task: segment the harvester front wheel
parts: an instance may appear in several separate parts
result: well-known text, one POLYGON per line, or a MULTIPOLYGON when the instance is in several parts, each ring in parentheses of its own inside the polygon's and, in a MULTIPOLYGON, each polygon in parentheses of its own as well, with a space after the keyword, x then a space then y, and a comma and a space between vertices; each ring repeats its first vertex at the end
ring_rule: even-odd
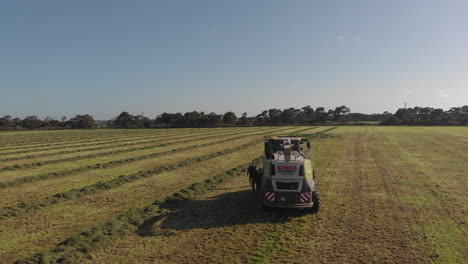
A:
POLYGON ((319 211, 320 207, 320 196, 318 191, 313 191, 312 194, 312 200, 314 204, 313 205, 311 209, 312 214, 313 213, 317 213, 319 211))
POLYGON ((261 208, 264 212, 268 212, 271 211, 272 208, 263 204, 262 202, 261 204, 261 208))

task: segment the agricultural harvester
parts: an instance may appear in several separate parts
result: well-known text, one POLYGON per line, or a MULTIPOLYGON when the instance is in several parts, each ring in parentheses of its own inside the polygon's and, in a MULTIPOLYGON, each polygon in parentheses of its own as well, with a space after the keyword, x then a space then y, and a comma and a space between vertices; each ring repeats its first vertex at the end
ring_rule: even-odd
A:
POLYGON ((313 212, 317 212, 320 205, 320 199, 315 180, 315 176, 311 159, 312 155, 308 158, 305 155, 301 146, 306 143, 307 148, 311 149, 311 142, 307 139, 301 137, 283 136, 271 137, 265 140, 265 150, 263 162, 263 168, 258 169, 252 164, 248 171, 251 179, 252 189, 258 193, 258 198, 259 204, 262 209, 266 209, 271 207, 292 208, 303 208, 311 210, 313 212))

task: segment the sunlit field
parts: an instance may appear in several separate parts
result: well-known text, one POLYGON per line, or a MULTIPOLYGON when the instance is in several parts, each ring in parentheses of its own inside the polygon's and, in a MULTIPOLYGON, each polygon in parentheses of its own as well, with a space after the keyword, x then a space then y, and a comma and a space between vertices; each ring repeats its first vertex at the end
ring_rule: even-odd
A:
POLYGON ((386 263, 468 263, 467 216, 468 196, 466 192, 468 173, 468 127, 387 127, 369 126, 317 127, 297 126, 291 127, 206 128, 178 129, 45 131, 41 132, 0 132, 0 263, 86 262, 93 263, 291 263, 386 263), (275 210, 263 211, 257 207, 256 196, 250 189, 245 171, 249 164, 261 161, 264 137, 273 135, 302 135, 311 138, 314 165, 321 198, 321 210, 315 214, 294 210, 275 210))

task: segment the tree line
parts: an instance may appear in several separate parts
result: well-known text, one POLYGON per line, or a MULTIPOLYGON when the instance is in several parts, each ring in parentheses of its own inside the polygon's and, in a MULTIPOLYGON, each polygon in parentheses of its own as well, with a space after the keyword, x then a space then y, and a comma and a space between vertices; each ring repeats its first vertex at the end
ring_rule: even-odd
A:
POLYGON ((107 121, 107 127, 112 128, 150 128, 154 127, 158 128, 171 127, 211 127, 234 126, 250 126, 303 125, 324 124, 332 122, 341 123, 348 122, 350 110, 347 106, 342 106, 327 110, 322 107, 314 108, 306 106, 299 109, 293 108, 288 108, 283 110, 274 108, 273 109, 265 110, 261 113, 255 116, 249 116, 244 112, 239 118, 235 113, 230 111, 223 114, 217 114, 213 112, 206 114, 202 112, 195 111, 183 113, 162 113, 152 120, 146 117, 139 115, 134 116, 127 112, 123 112, 113 120, 107 121))
POLYGON ((424 107, 400 108, 393 114, 387 112, 375 114, 351 113, 350 108, 343 105, 330 110, 323 107, 312 108, 310 105, 299 108, 290 107, 282 110, 275 108, 265 110, 255 116, 249 116, 245 112, 239 117, 233 112, 227 112, 223 114, 207 113, 195 111, 183 113, 162 113, 153 119, 140 115, 133 115, 127 112, 122 112, 115 119, 104 121, 95 121, 91 115, 77 115, 70 119, 63 117, 59 120, 48 117, 41 119, 36 116, 29 116, 22 119, 12 117, 8 115, 0 119, 0 130, 37 130, 60 129, 90 129, 100 127, 129 129, 134 128, 164 128, 242 126, 268 126, 291 125, 345 125, 349 124, 360 125, 372 124, 389 125, 468 125, 468 106, 453 107, 446 111, 439 108, 424 107))
POLYGON ((395 114, 387 117, 379 124, 384 125, 454 125, 461 125, 465 126, 468 125, 468 105, 460 107, 453 107, 446 111, 442 109, 438 108, 424 107, 402 108, 398 109, 395 114))
POLYGON ((17 117, 13 118, 11 115, 7 115, 0 119, 0 130, 29 130, 70 129, 90 129, 98 127, 94 119, 91 115, 85 114, 87 115, 76 115, 74 118, 68 119, 65 116, 58 120, 48 117, 41 119, 36 116, 28 116, 23 119, 17 117))

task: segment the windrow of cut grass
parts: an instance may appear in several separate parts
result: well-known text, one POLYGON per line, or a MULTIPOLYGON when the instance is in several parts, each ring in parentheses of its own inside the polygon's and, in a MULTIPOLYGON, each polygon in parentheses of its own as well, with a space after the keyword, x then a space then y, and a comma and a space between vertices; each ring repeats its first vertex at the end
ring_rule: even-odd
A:
POLYGON ((118 136, 110 138, 92 138, 85 140, 80 140, 76 141, 72 140, 64 141, 56 141, 52 143, 35 145, 21 146, 10 147, 9 149, 0 149, 0 154, 5 155, 26 153, 58 149, 65 147, 86 146, 101 145, 111 143, 124 142, 141 139, 161 137, 160 138, 168 137, 185 136, 192 134, 213 133, 217 133, 233 131, 238 131, 238 129, 230 128, 221 128, 207 131, 203 130, 187 130, 183 132, 175 130, 173 131, 168 129, 164 130, 166 133, 156 132, 151 133, 147 132, 141 132, 141 134, 135 134, 122 136, 118 136))
POLYGON ((135 173, 127 175, 120 175, 117 177, 107 181, 100 181, 94 184, 88 185, 84 187, 70 190, 52 195, 45 198, 17 205, 18 206, 0 208, 0 221, 8 218, 15 217, 22 214, 27 213, 50 206, 59 204, 69 200, 77 199, 87 195, 91 195, 100 191, 119 187, 122 185, 161 173, 174 170, 192 165, 193 163, 207 160, 247 148, 253 142, 249 142, 246 144, 240 145, 234 148, 229 149, 226 151, 221 151, 214 153, 185 159, 182 161, 153 168, 149 170, 139 171, 135 173))
MULTIPOLYGON (((21 203, 15 206, 5 207, 0 208, 0 219, 3 219, 16 216, 23 213, 32 211, 49 206, 57 204, 64 201, 78 198, 87 195, 92 194, 100 190, 114 188, 126 183, 130 182, 162 172, 172 170, 190 165, 197 161, 215 158, 220 152, 200 157, 193 157, 193 152, 186 151, 185 153, 178 153, 177 157, 166 157, 163 161, 156 160, 149 170, 137 170, 141 168, 135 167, 135 172, 125 175, 116 176, 111 174, 102 181, 96 181, 99 179, 92 179, 96 182, 79 188, 64 191, 41 199, 21 203)), ((9 193, 7 198, 1 202, 3 204, 9 200, 15 200, 23 197, 26 190, 29 196, 35 191, 37 196, 51 191, 48 189, 40 188, 36 188, 31 191, 30 189, 23 190, 19 189, 9 193)), ((235 145, 246 140, 258 141, 261 136, 251 137, 244 137, 239 140, 229 139, 229 145, 233 144, 235 145)), ((234 151, 241 150, 248 147, 252 142, 250 142, 230 150, 234 151)), ((225 148, 222 144, 219 148, 225 148)), ((214 144, 207 143, 206 146, 214 144)))
MULTIPOLYGON (((252 192, 244 173, 236 174, 215 186, 207 188, 205 192, 183 199, 174 200, 160 205, 161 208, 166 210, 149 215, 143 222, 137 231, 124 233, 122 237, 117 236, 112 243, 96 247, 85 253, 71 252, 63 255, 72 261, 77 259, 81 263, 126 263, 224 263, 297 263, 296 259, 291 258, 287 261, 281 262, 275 261, 263 262, 278 245, 279 239, 282 235, 285 222, 290 221, 290 216, 274 211, 265 212, 258 208, 256 194, 252 192)), ((314 263, 314 259, 309 259, 308 263, 314 263)))
POLYGON ((320 131, 320 133, 325 133, 329 132, 338 128, 339 127, 329 127, 331 128, 327 128, 320 131))
MULTIPOLYGON (((139 208, 133 208, 119 215, 113 219, 98 226, 71 237, 60 243, 54 248, 17 261, 16 263, 23 263, 74 262, 84 261, 91 251, 110 245, 117 239, 136 232, 150 219, 158 216, 167 211, 167 209, 161 209, 179 201, 191 199, 206 192, 233 177, 244 174, 251 162, 247 162, 224 172, 192 184, 172 194, 154 201, 152 204, 139 208)), ((258 163, 260 160, 260 156, 253 160, 258 163)))
POLYGON ((258 147, 262 143, 258 143, 242 151, 237 151, 224 156, 214 153, 217 157, 204 161, 198 161, 185 168, 180 168, 175 171, 157 174, 139 181, 133 182, 117 188, 108 190, 57 205, 44 210, 40 210, 30 214, 26 214, 19 218, 1 221, 0 239, 10 242, 0 246, 0 254, 10 261, 14 258, 24 257, 34 252, 43 251, 51 248, 68 237, 111 220, 124 212, 133 208, 141 208, 163 199, 172 193, 196 182, 208 179, 228 167, 234 167, 240 162, 245 163, 249 157, 258 153, 258 147), (30 217, 36 219, 32 224, 24 220, 30 217), (76 215, 80 216, 77 223, 76 215), (36 231, 31 233, 32 229, 36 231))
MULTIPOLYGON (((42 147, 66 145, 68 144, 89 143, 123 139, 138 138, 142 138, 146 136, 154 136, 158 135, 163 136, 180 135, 192 133, 214 132, 214 130, 222 131, 235 130, 241 131, 241 128, 184 128, 182 129, 145 129, 135 130, 130 133, 126 130, 99 130, 93 134, 88 134, 89 131, 93 131, 95 130, 83 131, 82 132, 85 136, 77 139, 72 137, 64 138, 50 137, 37 142, 26 144, 16 144, 12 143, 7 146, 0 147, 0 152, 8 151, 31 150, 42 147), (109 131, 109 134, 105 132, 109 131)), ((16 136, 20 137, 23 132, 17 132, 16 136)), ((43 131, 38 133, 46 133, 51 131, 43 131)), ((0 133, 0 139, 1 137, 1 131, 0 133)))
MULTIPOLYGON (((186 184, 190 184, 198 180, 208 178, 221 168, 237 165, 240 162, 249 160, 254 156, 261 153, 263 137, 259 136, 255 139, 243 138, 239 141, 225 144, 229 145, 236 145, 237 147, 227 150, 222 146, 217 147, 220 151, 210 153, 203 157, 195 157, 188 161, 184 161, 187 167, 180 167, 182 163, 173 165, 174 170, 147 176, 140 174, 139 179, 114 188, 101 190, 97 193, 87 195, 87 196, 67 201, 47 209, 25 214, 18 218, 1 221, 1 226, 10 226, 15 223, 16 228, 12 230, 4 230, 1 234, 9 234, 14 231, 13 237, 21 237, 22 241, 15 241, 14 245, 10 244, 5 246, 3 255, 7 257, 11 254, 19 254, 24 251, 31 251, 31 247, 45 247, 51 241, 57 241, 65 233, 78 230, 86 225, 90 226, 107 218, 114 212, 134 206, 136 202, 138 207, 146 206, 151 203, 150 199, 162 198, 186 184), (28 226, 28 229, 42 230, 40 243, 36 244, 35 238, 38 234, 34 235, 27 233, 26 227, 19 227, 30 223, 18 223, 28 218, 41 219, 47 219, 46 223, 32 223, 35 227, 28 226), (80 215, 80 223, 75 223, 75 215, 80 215), (14 253, 8 252, 10 247, 17 249, 14 253), (226 156, 221 155, 226 151, 234 151, 226 156), (70 217, 58 217, 58 216, 70 215, 70 217), (49 231, 53 227, 55 231, 49 231), (156 189, 154 184, 158 185, 156 189), (89 219, 93 219, 90 223, 89 219)), ((296 131, 303 131, 311 128, 307 128, 296 131)))
MULTIPOLYGON (((193 148, 190 147, 185 149, 180 149, 176 151, 170 149, 163 153, 163 159, 158 155, 155 157, 147 157, 144 159, 135 160, 124 164, 125 166, 113 164, 101 164, 98 168, 93 168, 61 177, 54 177, 29 183, 26 183, 14 186, 10 186, 2 191, 3 196, 0 200, 0 206, 4 207, 37 199, 42 197, 74 188, 79 188, 104 180, 109 180, 121 174, 131 174, 141 170, 150 169, 157 165, 162 166, 171 162, 176 162, 184 158, 193 156, 193 148)), ((243 135, 240 139, 246 139, 264 136, 261 134, 243 135)), ((228 145, 236 142, 240 137, 236 137, 228 140, 228 145)), ((202 143, 212 144, 211 140, 197 142, 198 145, 202 143)), ((268 134, 268 131, 263 132, 268 134)))
MULTIPOLYGON (((238 133, 238 131, 214 131, 216 132, 186 134, 175 136, 162 136, 146 137, 142 139, 138 139, 124 140, 123 143, 118 144, 119 140, 108 142, 103 142, 95 144, 82 144, 78 146, 62 146, 58 148, 47 149, 47 152, 41 151, 40 153, 25 155, 15 155, 11 157, 7 157, 0 159, 2 166, 15 166, 4 162, 12 161, 33 159, 36 158, 47 159, 51 157, 67 154, 74 154, 80 152, 102 151, 103 150, 119 148, 131 146, 149 145, 160 142, 168 143, 175 139, 194 138, 194 140, 199 136, 203 136, 212 135, 212 136, 238 133), (58 149, 60 151, 54 151, 58 149)), ((244 132, 261 130, 257 128, 255 129, 246 129, 244 132)), ((36 163, 42 161, 37 159, 33 161, 36 163)))
POLYGON ((130 136, 107 139, 108 138, 102 139, 88 140, 80 142, 62 142, 51 144, 47 144, 43 146, 21 147, 17 147, 17 149, 13 149, 2 151, 0 149, 0 155, 5 157, 10 156, 17 154, 43 152, 53 150, 62 150, 65 148, 69 149, 76 147, 88 147, 120 143, 124 143, 136 141, 140 141, 156 139, 173 138, 188 136, 192 135, 207 134, 213 134, 225 132, 232 132, 238 130, 232 129, 219 129, 221 130, 199 131, 189 131, 182 133, 174 131, 174 133, 157 133, 151 134, 147 133, 143 133, 137 136, 130 136))
MULTIPOLYGON (((128 162, 132 162, 153 157, 151 154, 167 151, 168 152, 178 150, 178 146, 183 144, 178 144, 171 147, 162 147, 157 149, 156 151, 152 150, 141 151, 133 153, 126 153, 110 156, 101 157, 92 159, 79 160, 74 162, 68 162, 37 167, 30 169, 17 170, 13 172, 6 172, 0 173, 0 178, 3 180, 0 184, 0 188, 12 186, 18 185, 16 183, 22 183, 31 182, 28 180, 21 180, 21 178, 28 178, 34 175, 35 180, 43 178, 69 176, 67 175, 94 169, 100 169, 110 167, 128 162), (16 181, 13 185, 11 181, 16 181), (11 182, 6 184, 5 182, 11 182)), ((267 130, 264 132, 280 129, 276 127, 271 130, 267 130)), ((187 145, 195 144, 194 141, 187 145)), ((206 140, 200 140, 197 142, 202 142, 206 140)), ((217 138, 222 138, 221 136, 217 138)))
MULTIPOLYGON (((181 190, 166 198, 153 202, 153 206, 147 206, 138 210, 136 215, 135 210, 131 210, 104 224, 86 231, 67 239, 52 250, 35 255, 26 260, 36 263, 40 261, 61 261, 80 262, 84 261, 83 257, 87 257, 91 253, 102 247, 106 247, 113 244, 115 240, 124 236, 132 235, 136 232, 141 232, 148 224, 153 222, 155 218, 165 217, 167 213, 172 213, 172 208, 176 208, 184 201, 194 198, 209 191, 222 183, 245 174, 245 168, 250 164, 248 163, 242 165, 241 173, 234 173, 231 170, 224 174, 215 176, 212 180, 207 180, 193 184, 190 186, 181 190), (133 216, 131 220, 142 219, 134 223, 135 222, 131 222, 132 226, 125 225, 124 227, 119 223, 123 216, 127 217, 130 213, 133 216), (155 204, 158 208, 164 208, 160 211, 150 211, 149 208, 154 208, 155 204), (119 225, 113 225, 118 221, 119 225)), ((239 156, 235 159, 228 159, 232 162, 242 162, 240 157, 245 158, 256 153, 261 152, 262 143, 258 143, 250 146, 251 151, 247 151, 252 154, 248 155, 244 152, 235 153, 239 156)), ((198 168, 190 167, 190 171, 195 174, 209 174, 206 167, 202 163, 197 163, 198 168)), ((218 157, 213 160, 214 165, 219 162, 226 162, 226 159, 218 157)), ((258 156, 255 162, 258 164, 261 160, 258 156)), ((246 176, 243 181, 247 182, 246 176)))
MULTIPOLYGON (((166 204, 160 207, 170 209, 148 218, 136 232, 129 233, 108 246, 98 247, 83 255, 79 262, 90 263, 141 263, 146 262, 165 263, 262 263, 278 246, 279 239, 283 232, 284 224, 292 219, 287 215, 273 211, 265 212, 257 208, 256 195, 252 193, 246 177, 240 174, 213 188, 208 189, 206 193, 192 197, 188 200, 181 200, 166 204)), ((299 219, 304 219, 304 213, 298 212, 299 219)), ((265 263, 277 263, 273 260, 265 263)), ((315 142, 323 140, 318 137, 315 142)), ((291 247, 291 252, 297 249, 291 247)), ((326 140, 336 140, 327 138, 326 140)))
MULTIPOLYGON (((217 135, 210 135, 201 134, 200 137, 188 136, 174 139, 176 140, 168 139, 166 140, 145 142, 141 144, 117 146, 111 148, 103 147, 98 147, 97 150, 85 150, 82 154, 80 150, 76 152, 83 155, 75 155, 75 152, 68 153, 71 155, 64 154, 53 159, 46 156, 36 161, 28 163, 20 163, 14 164, 8 163, 2 163, 8 165, 0 169, 0 173, 6 171, 12 171, 21 169, 25 169, 48 165, 85 159, 91 159, 99 157, 110 156, 125 153, 148 150, 160 147, 173 145, 197 140, 201 140, 211 138, 217 135)), ((239 134, 236 132, 223 132, 217 136, 236 134, 239 134)), ((261 131, 257 129, 251 131, 261 131)))
MULTIPOLYGON (((187 143, 179 143, 175 145, 166 146, 162 148, 158 148, 156 152, 152 149, 136 152, 132 157, 128 152, 120 153, 122 159, 115 159, 119 155, 109 156, 108 160, 93 158, 94 159, 86 159, 84 164, 76 162, 71 163, 63 163, 70 169, 59 170, 54 167, 46 169, 44 173, 34 174, 32 176, 29 170, 23 170, 20 174, 18 171, 12 172, 8 175, 0 175, 0 178, 5 181, 0 182, 0 188, 4 188, 41 180, 68 176, 75 173, 87 171, 93 169, 107 168, 113 166, 117 166, 136 161, 146 159, 164 156, 170 153, 180 151, 192 149, 196 148, 203 143, 215 142, 216 139, 223 138, 220 142, 225 142, 250 135, 263 134, 280 130, 285 128, 275 128, 270 130, 257 132, 251 132, 235 136, 236 137, 222 136, 215 138, 210 136, 203 140, 198 139, 195 143, 188 139, 187 143), (176 145, 180 145, 179 149, 176 145)), ((59 169, 64 166, 58 166, 59 169)))
MULTIPOLYGON (((106 181, 114 178, 118 175, 127 174, 132 174, 144 170, 149 170, 157 166, 163 166, 171 163, 178 162, 184 159, 193 156, 193 149, 171 152, 162 159, 158 157, 140 160, 125 164, 125 166, 112 166, 108 168, 100 168, 73 174, 66 177, 53 178, 46 180, 29 183, 7 188, 2 190, 2 199, 0 199, 0 207, 6 207, 16 205, 20 203, 25 203, 66 191, 72 189, 82 188, 88 185, 92 185, 99 181, 106 181)), ((255 135, 251 136, 245 136, 245 139, 257 137, 255 135)), ((228 145, 236 142, 236 140, 232 140, 228 145)), ((283 130, 286 132, 289 130, 283 130)))
POLYGON ((0 131, 0 142, 4 142, 0 145, 0 149, 12 147, 18 147, 39 146, 44 144, 48 144, 68 142, 85 142, 89 140, 108 138, 107 139, 122 137, 129 137, 138 136, 144 134, 162 134, 167 133, 168 130, 148 130, 134 129, 132 130, 75 130, 53 131, 20 131, 5 135, 6 134, 0 131))

